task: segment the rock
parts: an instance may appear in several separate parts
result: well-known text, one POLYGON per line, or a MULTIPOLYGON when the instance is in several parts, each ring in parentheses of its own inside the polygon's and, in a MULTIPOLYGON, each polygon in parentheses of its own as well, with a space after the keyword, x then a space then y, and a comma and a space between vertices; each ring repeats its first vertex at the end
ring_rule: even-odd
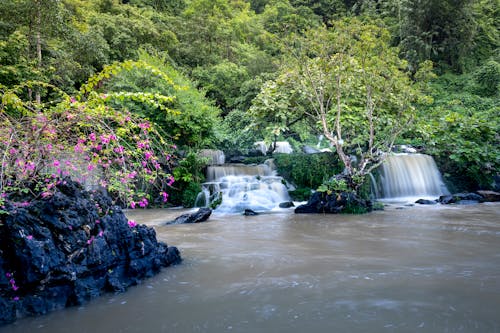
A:
POLYGON ((484 198, 480 195, 476 193, 455 193, 457 194, 450 195, 440 196, 438 200, 438 202, 442 203, 443 204, 450 204, 457 203, 461 201, 466 201, 483 202, 484 198))
POLYGON ((317 149, 313 147, 306 145, 305 144, 302 148, 302 151, 306 154, 313 154, 320 153, 320 150, 317 149))
POLYGON ((197 212, 189 214, 184 214, 178 217, 174 220, 166 223, 167 224, 174 224, 195 223, 200 223, 206 221, 210 216, 212 212, 212 208, 200 208, 197 212))
POLYGON ((246 216, 254 216, 258 215, 258 213, 250 209, 245 209, 243 215, 246 216))
POLYGON ((280 203, 279 206, 281 208, 289 208, 294 207, 294 203, 292 202, 282 202, 284 203, 280 203))
POLYGON ((19 317, 43 314, 72 305, 79 305, 108 291, 122 291, 159 271, 161 267, 180 262, 181 258, 177 249, 157 241, 154 229, 142 225, 130 226, 120 207, 113 205, 109 196, 103 191, 88 192, 83 190, 80 185, 66 178, 57 188, 56 193, 50 198, 34 200, 27 205, 20 206, 7 198, 4 209, 10 214, 0 216, 0 324, 12 323, 19 317))
POLYGON ((496 202, 500 201, 500 194, 499 192, 483 190, 476 191, 476 193, 482 197, 484 202, 496 202))
POLYGON ((456 202, 457 205, 474 205, 480 203, 480 201, 476 200, 461 200, 456 202))
POLYGON ((237 155, 239 156, 232 156, 229 160, 230 163, 244 163, 244 162, 246 158, 246 157, 242 155, 237 155))
POLYGON ((432 205, 437 204, 437 200, 420 199, 419 199, 414 203, 416 203, 424 205, 432 205))
POLYGON ((371 201, 367 201, 359 198, 352 193, 346 192, 328 194, 324 192, 315 191, 311 196, 307 203, 299 206, 295 209, 295 213, 299 214, 304 213, 328 213, 335 214, 344 211, 354 212, 354 213, 372 211, 372 205, 371 201))

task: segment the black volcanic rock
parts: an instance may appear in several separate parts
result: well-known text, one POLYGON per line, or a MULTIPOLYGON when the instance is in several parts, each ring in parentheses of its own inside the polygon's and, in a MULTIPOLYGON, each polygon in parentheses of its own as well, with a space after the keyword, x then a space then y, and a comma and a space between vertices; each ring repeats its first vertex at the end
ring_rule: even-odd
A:
POLYGON ((179 252, 176 248, 157 241, 154 229, 128 221, 120 207, 112 205, 111 199, 102 191, 86 192, 78 184, 67 179, 58 185, 55 194, 49 198, 36 200, 21 204, 7 200, 3 208, 8 214, 0 215, 0 325, 15 321, 18 317, 43 314, 53 310, 73 305, 79 305, 108 291, 122 291, 159 271, 162 266, 168 266, 182 261, 179 252))
POLYGON ((184 214, 178 217, 172 221, 166 222, 166 224, 173 224, 194 223, 199 223, 207 221, 210 216, 212 212, 212 208, 200 208, 199 210, 194 213, 186 214, 184 214))

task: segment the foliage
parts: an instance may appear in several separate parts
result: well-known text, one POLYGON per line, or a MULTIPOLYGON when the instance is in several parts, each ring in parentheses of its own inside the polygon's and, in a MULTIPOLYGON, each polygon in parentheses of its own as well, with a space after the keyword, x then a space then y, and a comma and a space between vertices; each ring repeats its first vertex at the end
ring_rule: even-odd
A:
POLYGON ((171 203, 175 205, 181 205, 185 207, 193 207, 197 196, 201 191, 201 183, 205 180, 204 171, 208 161, 206 158, 201 158, 194 152, 190 150, 184 158, 180 159, 173 169, 174 178, 176 179, 176 185, 174 189, 171 193, 171 203))
MULTIPOLYGON (((141 52, 139 61, 128 61, 105 67, 104 71, 88 80, 92 87, 99 85, 98 91, 106 94, 108 100, 113 106, 126 109, 157 124, 178 146, 200 147, 201 148, 213 145, 218 139, 215 130, 219 112, 204 96, 202 92, 198 91, 190 80, 166 63, 166 59, 149 55, 145 52, 141 52), (146 104, 146 100, 155 100, 154 104, 146 104)), ((89 85, 83 85, 81 90, 85 92, 89 85)))
POLYGON ((164 202, 169 198, 166 191, 173 183, 169 165, 171 147, 151 123, 129 113, 114 109, 106 105, 106 98, 92 93, 87 96, 86 101, 79 101, 58 90, 60 99, 49 96, 47 103, 33 106, 31 102, 25 102, 19 97, 27 87, 31 86, 29 82, 14 89, 2 88, 2 102, 0 112, 0 156, 2 156, 2 166, 0 176, 0 194, 21 201, 39 197, 53 196, 56 186, 68 175, 89 186, 103 186, 121 205, 146 207, 151 201, 164 202))
POLYGON ((476 95, 477 89, 477 83, 472 76, 459 76, 448 74, 435 81, 433 87, 435 103, 431 107, 422 110, 416 127, 418 133, 411 133, 410 137, 422 137, 428 153, 435 155, 446 180, 454 179, 449 184, 452 190, 478 189, 476 187, 490 188, 493 175, 498 173, 500 165, 500 154, 498 150, 500 143, 500 117, 498 100, 496 96, 489 98, 476 95))
POLYGON ((332 174, 336 174, 342 171, 342 168, 338 159, 335 154, 329 153, 320 153, 316 154, 279 154, 274 157, 275 164, 279 175, 280 175, 289 182, 300 188, 316 189, 324 180, 329 178, 332 174))

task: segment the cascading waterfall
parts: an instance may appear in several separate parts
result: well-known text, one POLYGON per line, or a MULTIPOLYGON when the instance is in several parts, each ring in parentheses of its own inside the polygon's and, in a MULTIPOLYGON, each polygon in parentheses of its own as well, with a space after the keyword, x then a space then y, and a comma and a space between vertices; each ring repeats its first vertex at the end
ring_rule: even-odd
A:
POLYGON ((432 157, 428 155, 420 154, 396 154, 388 157, 384 162, 379 169, 380 173, 379 185, 377 197, 382 199, 387 198, 402 198, 407 197, 416 198, 435 198, 449 193, 443 181, 440 173, 432 157))
POLYGON ((207 169, 207 182, 203 184, 203 190, 198 196, 196 203, 198 207, 203 206, 207 206, 216 201, 222 199, 221 204, 216 208, 216 212, 227 213, 237 213, 242 212, 246 209, 250 209, 257 212, 268 211, 278 207, 280 203, 290 200, 286 186, 284 185, 283 178, 276 175, 276 172, 272 166, 272 162, 270 159, 266 164, 256 165, 230 164, 215 166, 209 166, 207 169))

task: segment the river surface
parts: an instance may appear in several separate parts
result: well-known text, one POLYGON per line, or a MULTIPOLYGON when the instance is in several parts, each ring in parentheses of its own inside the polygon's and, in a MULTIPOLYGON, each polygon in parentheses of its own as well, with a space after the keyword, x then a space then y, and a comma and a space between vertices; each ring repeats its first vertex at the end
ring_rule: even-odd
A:
POLYGON ((482 204, 470 206, 407 206, 390 205, 383 211, 362 215, 295 215, 290 212, 275 212, 251 217, 214 214, 207 223, 191 225, 161 225, 186 211, 164 210, 132 211, 128 217, 156 228, 159 239, 179 248, 184 259, 180 265, 163 269, 161 273, 122 294, 108 294, 82 306, 59 311, 37 318, 25 318, 11 325, 0 328, 0 332, 94 332, 394 332, 500 332, 500 204, 482 204))

